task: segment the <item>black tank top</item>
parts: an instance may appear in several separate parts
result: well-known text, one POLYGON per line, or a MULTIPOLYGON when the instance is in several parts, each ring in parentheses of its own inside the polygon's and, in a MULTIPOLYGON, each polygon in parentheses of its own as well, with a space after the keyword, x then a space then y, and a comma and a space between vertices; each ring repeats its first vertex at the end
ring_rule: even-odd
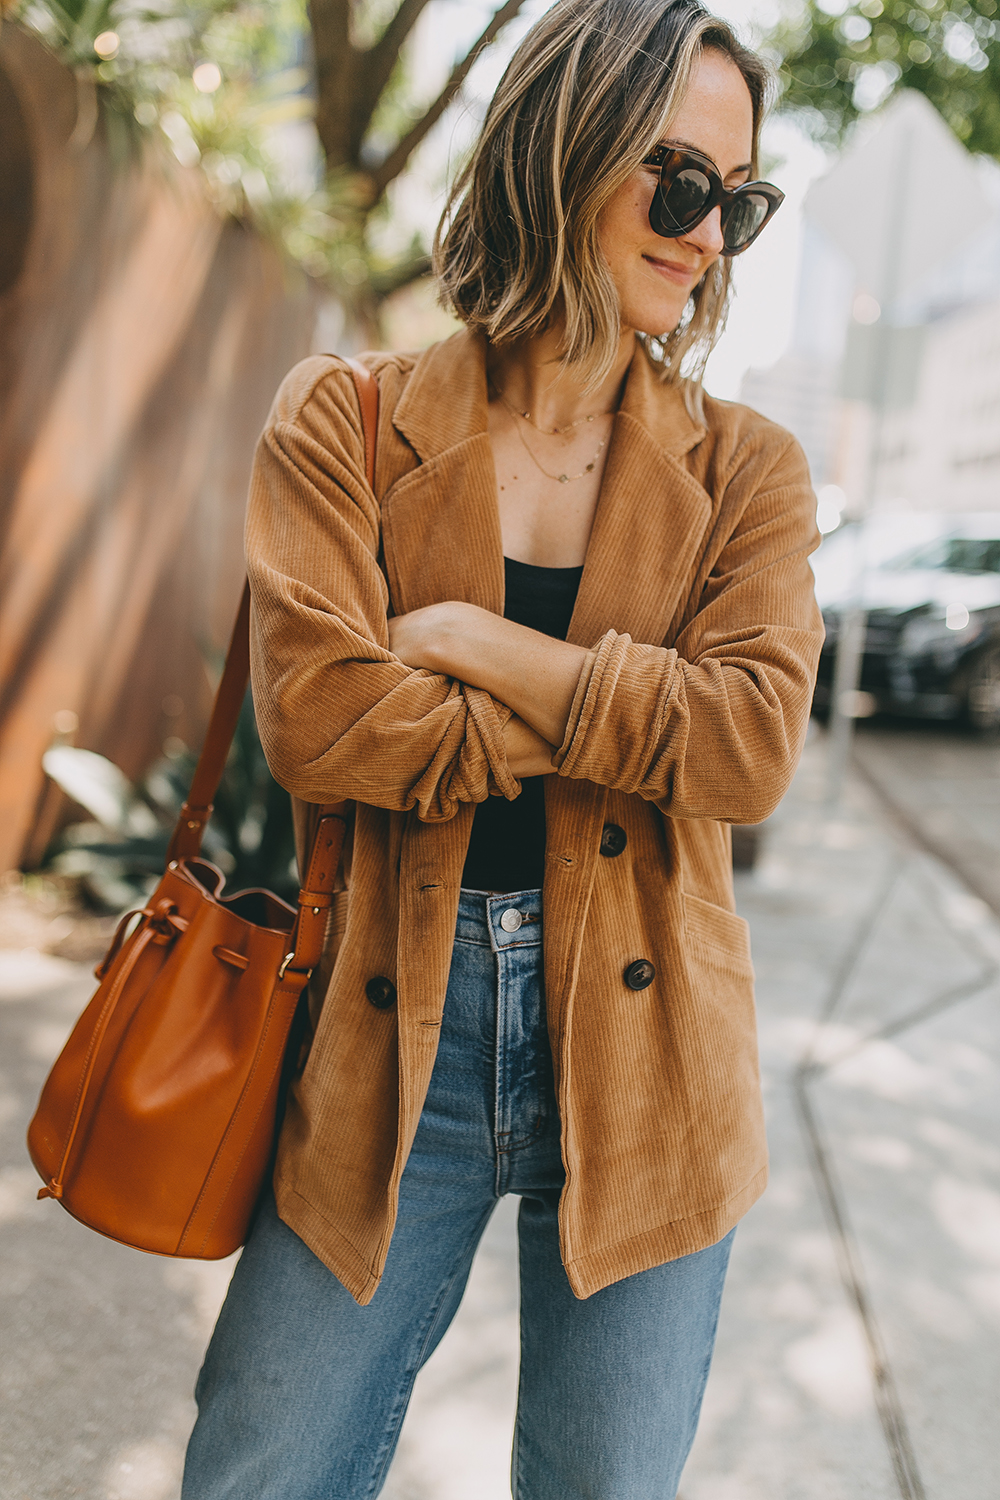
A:
MULTIPOLYGON (((517 891, 542 887, 546 838, 543 777, 523 779, 521 794, 511 802, 501 796, 492 796, 477 806, 462 882, 464 888, 496 892, 517 891)), ((505 617, 560 640, 566 638, 583 568, 542 568, 505 558, 505 617)))

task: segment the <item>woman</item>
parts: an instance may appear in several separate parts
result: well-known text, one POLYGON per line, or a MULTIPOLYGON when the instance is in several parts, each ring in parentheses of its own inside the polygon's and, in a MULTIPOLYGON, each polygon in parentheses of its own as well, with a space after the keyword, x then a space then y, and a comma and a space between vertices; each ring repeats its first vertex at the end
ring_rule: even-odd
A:
POLYGON ((348 370, 334 357, 305 360, 282 384, 259 448, 248 521, 255 706, 273 774, 306 803, 354 800, 353 841, 307 1062, 291 1091, 274 1182, 239 1265, 203 1370, 184 1493, 188 1500, 360 1500, 382 1489, 414 1378, 456 1312, 477 1243, 500 1194, 521 1195, 522 1364, 512 1483, 518 1500, 635 1500, 673 1496, 695 1430, 734 1225, 763 1189, 766 1166, 746 925, 733 911, 729 825, 766 818, 787 788, 802 742, 821 635, 806 556, 818 540, 806 463, 792 438, 750 411, 703 397, 697 378, 724 316, 730 259, 761 229, 782 195, 753 180, 766 76, 763 66, 693 0, 559 0, 523 41, 496 95, 436 246, 441 290, 466 329, 420 355, 368 355, 381 389, 375 491, 368 489, 358 401, 348 370))

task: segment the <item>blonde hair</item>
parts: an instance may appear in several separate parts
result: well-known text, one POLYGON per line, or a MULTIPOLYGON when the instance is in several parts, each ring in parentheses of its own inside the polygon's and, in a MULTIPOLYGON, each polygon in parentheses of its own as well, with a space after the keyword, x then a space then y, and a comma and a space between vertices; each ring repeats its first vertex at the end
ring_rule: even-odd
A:
MULTIPOLYGON (((746 80, 753 106, 753 169, 771 78, 765 63, 740 43, 730 27, 694 0, 557 0, 528 33, 513 57, 490 104, 477 145, 454 186, 435 239, 434 262, 443 304, 498 345, 541 333, 557 314, 565 323, 565 362, 575 365, 590 388, 597 385, 612 369, 621 336, 618 295, 597 241, 600 211, 664 136, 684 97, 694 64, 706 47, 729 55, 746 80)), ((730 289, 730 262, 718 259, 693 292, 678 327, 644 343, 666 382, 688 384, 697 406, 704 363, 723 328, 730 289)))

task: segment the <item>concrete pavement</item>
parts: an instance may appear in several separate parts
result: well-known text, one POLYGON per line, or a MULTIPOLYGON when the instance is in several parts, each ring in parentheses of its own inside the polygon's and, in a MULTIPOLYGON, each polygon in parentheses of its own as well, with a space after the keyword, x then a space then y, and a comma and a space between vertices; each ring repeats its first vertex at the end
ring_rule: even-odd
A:
POLYGON ((753 929, 773 1170, 771 1188, 740 1229, 702 1428, 681 1489, 686 1500, 841 1500, 870 1496, 888 1500, 993 1500, 1000 1492, 1000 1455, 994 1432, 1000 1376, 1000 1130, 1000 990, 997 983, 1000 929, 988 909, 942 864, 901 841, 866 788, 854 780, 845 811, 833 821, 824 814, 821 746, 813 741, 758 871, 741 882, 740 904, 753 929))
MULTIPOLYGON (((738 1231, 702 1425, 682 1486, 683 1500, 993 1500, 1000 1494, 1000 1450, 995 1439, 1000 1313, 1000 923, 948 866, 905 841, 866 782, 852 779, 845 807, 832 820, 822 805, 822 741, 813 738, 792 792, 773 821, 757 871, 739 878, 739 904, 752 926, 773 1173, 771 1188, 738 1231)), ((183 1443, 193 1415, 189 1392, 230 1268, 145 1258, 87 1232, 51 1203, 34 1203, 35 1178, 22 1153, 23 1129, 48 1062, 91 987, 88 969, 41 953, 9 951, 0 956, 2 1050, 0 1212, 3 1419, 0 1429, 0 1493, 4 1500, 175 1500, 183 1443)), ((384 1495, 390 1500, 505 1500, 517 1367, 516 1201, 506 1201, 488 1229, 461 1312, 419 1381, 384 1495)))

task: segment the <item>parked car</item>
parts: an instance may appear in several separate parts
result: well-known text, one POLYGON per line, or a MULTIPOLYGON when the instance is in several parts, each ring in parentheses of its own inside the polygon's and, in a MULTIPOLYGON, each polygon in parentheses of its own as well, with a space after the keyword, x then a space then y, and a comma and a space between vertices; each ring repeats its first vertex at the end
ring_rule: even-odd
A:
POLYGON ((855 596, 868 614, 861 678, 862 711, 941 720, 963 719, 979 731, 1000 730, 1000 512, 961 516, 879 517, 871 536, 834 533, 817 554, 817 592, 827 629, 813 705, 821 715, 829 710, 838 638, 845 608, 855 596), (886 557, 894 532, 904 549, 886 557), (852 552, 867 559, 860 568, 852 565, 852 552), (924 534, 914 546, 913 530, 924 534))

